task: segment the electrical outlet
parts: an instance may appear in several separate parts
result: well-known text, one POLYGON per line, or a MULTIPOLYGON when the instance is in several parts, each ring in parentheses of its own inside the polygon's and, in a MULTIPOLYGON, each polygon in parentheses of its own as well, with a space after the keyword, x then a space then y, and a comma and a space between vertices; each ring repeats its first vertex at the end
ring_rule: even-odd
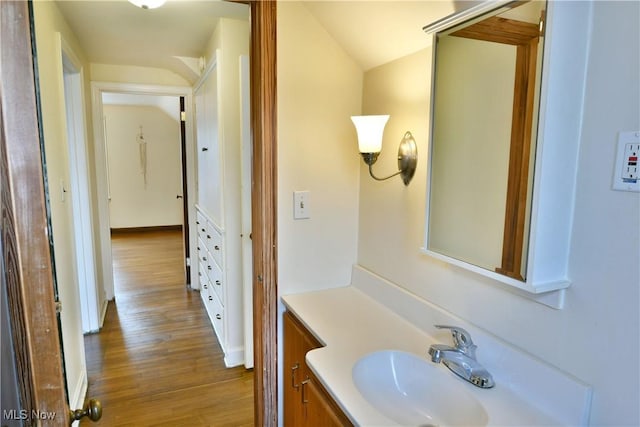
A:
POLYGON ((640 178, 638 162, 638 157, 640 153, 640 131, 632 132, 620 132, 618 136, 618 143, 616 161, 614 170, 613 183, 612 187, 614 190, 625 191, 640 192, 640 178))
POLYGON ((310 195, 309 191, 294 191, 294 219, 306 219, 310 218, 310 206, 309 201, 310 195))
POLYGON ((623 180, 638 180, 638 154, 640 150, 640 144, 628 143, 630 144, 625 144, 623 159, 622 172, 621 176, 623 180))

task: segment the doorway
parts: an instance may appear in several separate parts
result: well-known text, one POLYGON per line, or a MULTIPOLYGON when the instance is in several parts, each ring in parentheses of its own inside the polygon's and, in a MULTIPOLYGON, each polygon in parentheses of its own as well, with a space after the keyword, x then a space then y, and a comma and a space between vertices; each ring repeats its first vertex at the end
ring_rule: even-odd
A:
MULTIPOLYGON (((109 206, 109 226, 111 235, 132 232, 168 230, 180 231, 183 235, 182 258, 185 285, 190 285, 189 246, 188 227, 189 223, 188 194, 189 171, 187 161, 186 123, 186 118, 181 113, 181 106, 185 105, 184 97, 172 95, 102 92, 103 134, 107 188, 107 202, 109 206)), ((117 288, 113 292, 117 297, 117 288)))
MULTIPOLYGON (((15 107, 11 114, 5 109, 3 131, 7 131, 8 162, 2 168, 21 185, 11 186, 15 196, 21 201, 7 210, 22 220, 15 229, 11 242, 19 241, 21 245, 14 245, 23 256, 18 258, 28 261, 20 270, 14 287, 27 296, 27 303, 18 304, 11 323, 27 345, 18 340, 15 344, 19 360, 30 360, 34 354, 51 354, 47 359, 37 359, 35 364, 24 371, 25 380, 21 387, 25 408, 54 410, 61 415, 67 411, 66 400, 61 391, 62 375, 60 368, 60 352, 53 304, 42 304, 42 298, 52 301, 51 269, 34 265, 49 259, 46 228, 43 223, 42 182, 42 168, 40 163, 36 113, 33 106, 34 80, 31 71, 31 52, 28 38, 29 16, 26 4, 18 2, 8 3, 2 2, 2 7, 6 25, 2 25, 3 47, 7 47, 7 57, 3 56, 3 88, 2 105, 15 107), (27 168, 17 168, 14 162, 14 150, 20 153, 28 152, 27 168), (24 116, 30 118, 28 129, 16 125, 25 123, 24 116), (32 322, 24 322, 24 318, 37 320, 32 322), (38 298, 28 299, 37 294, 38 298)), ((276 347, 275 343, 276 305, 275 178, 276 143, 275 53, 275 16, 276 6, 274 2, 255 2, 250 4, 252 12, 252 55, 251 62, 254 184, 252 188, 254 207, 253 219, 254 281, 256 308, 256 371, 262 374, 256 380, 256 424, 261 425, 274 425, 277 419, 276 402, 276 347)), ((59 417, 54 425, 65 426, 64 417, 59 417)))

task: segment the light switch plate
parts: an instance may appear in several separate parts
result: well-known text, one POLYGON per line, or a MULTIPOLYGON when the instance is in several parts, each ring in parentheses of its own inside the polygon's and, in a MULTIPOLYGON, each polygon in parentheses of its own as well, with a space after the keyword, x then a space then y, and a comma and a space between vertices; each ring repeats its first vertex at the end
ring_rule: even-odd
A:
POLYGON ((638 158, 640 154, 640 131, 633 131, 631 132, 620 132, 618 136, 617 151, 616 160, 613 175, 613 180, 612 189, 620 191, 640 192, 640 167, 638 164, 638 158))
POLYGON ((294 219, 310 219, 310 195, 309 191, 294 191, 294 219))

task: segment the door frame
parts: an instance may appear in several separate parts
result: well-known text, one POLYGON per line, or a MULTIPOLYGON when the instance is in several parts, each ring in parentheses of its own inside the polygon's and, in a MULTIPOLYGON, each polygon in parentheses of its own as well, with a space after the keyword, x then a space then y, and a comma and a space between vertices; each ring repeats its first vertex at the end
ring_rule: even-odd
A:
POLYGON ((99 295, 101 294, 96 275, 96 256, 92 213, 91 186, 92 179, 88 167, 87 132, 85 120, 86 114, 84 90, 84 76, 82 64, 73 50, 60 33, 56 33, 56 45, 62 59, 62 72, 67 126, 66 127, 69 151, 69 171, 72 200, 73 227, 75 242, 75 249, 79 294, 81 304, 82 328, 84 333, 99 331, 101 325, 101 303, 99 295))
MULTIPOLYGON (((67 427, 69 410, 64 382, 52 269, 52 257, 47 227, 47 217, 38 114, 35 97, 36 92, 30 30, 32 15, 29 2, 0 1, 0 155, 2 238, 2 252, 9 295, 10 312, 18 370, 22 375, 19 382, 23 410, 57 414, 47 425, 67 427)), ((255 426, 276 426, 278 422, 277 397, 277 204, 276 1, 251 1, 251 50, 250 54, 251 110, 253 149, 252 169, 253 173, 252 198, 254 321, 254 390, 255 426)))
MULTIPOLYGON (((91 85, 92 97, 92 109, 94 128, 96 189, 99 213, 99 240, 102 253, 103 264, 102 280, 107 301, 113 300, 115 295, 111 249, 109 205, 109 192, 106 141, 102 95, 106 93, 114 93, 132 95, 170 96, 185 98, 186 122, 186 138, 187 194, 183 194, 184 198, 193 199, 196 193, 195 182, 195 144, 193 123, 194 123, 192 101, 193 103, 192 87, 183 86, 168 86, 128 83, 100 82, 93 81, 91 85)), ((195 207, 189 206, 188 218, 184 218, 185 223, 195 223, 195 207)), ((189 231, 189 240, 193 245, 196 241, 197 237, 195 228, 191 227, 189 231)))
POLYGON ((254 405, 255 411, 254 426, 278 426, 278 385, 277 348, 278 342, 277 277, 277 127, 277 63, 276 59, 277 35, 277 1, 262 0, 249 2, 251 11, 250 60, 251 116, 253 145, 252 172, 253 180, 252 195, 253 288, 254 314, 254 405))

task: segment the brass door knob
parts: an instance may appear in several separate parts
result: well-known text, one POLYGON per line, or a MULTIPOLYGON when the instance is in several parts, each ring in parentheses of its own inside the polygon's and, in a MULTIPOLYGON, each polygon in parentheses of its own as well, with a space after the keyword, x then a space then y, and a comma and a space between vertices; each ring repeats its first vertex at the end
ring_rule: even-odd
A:
POLYGON ((70 410, 70 425, 75 421, 79 420, 84 417, 88 417, 91 421, 97 421, 101 419, 102 413, 102 406, 99 400, 95 399, 90 399, 83 409, 70 410))

